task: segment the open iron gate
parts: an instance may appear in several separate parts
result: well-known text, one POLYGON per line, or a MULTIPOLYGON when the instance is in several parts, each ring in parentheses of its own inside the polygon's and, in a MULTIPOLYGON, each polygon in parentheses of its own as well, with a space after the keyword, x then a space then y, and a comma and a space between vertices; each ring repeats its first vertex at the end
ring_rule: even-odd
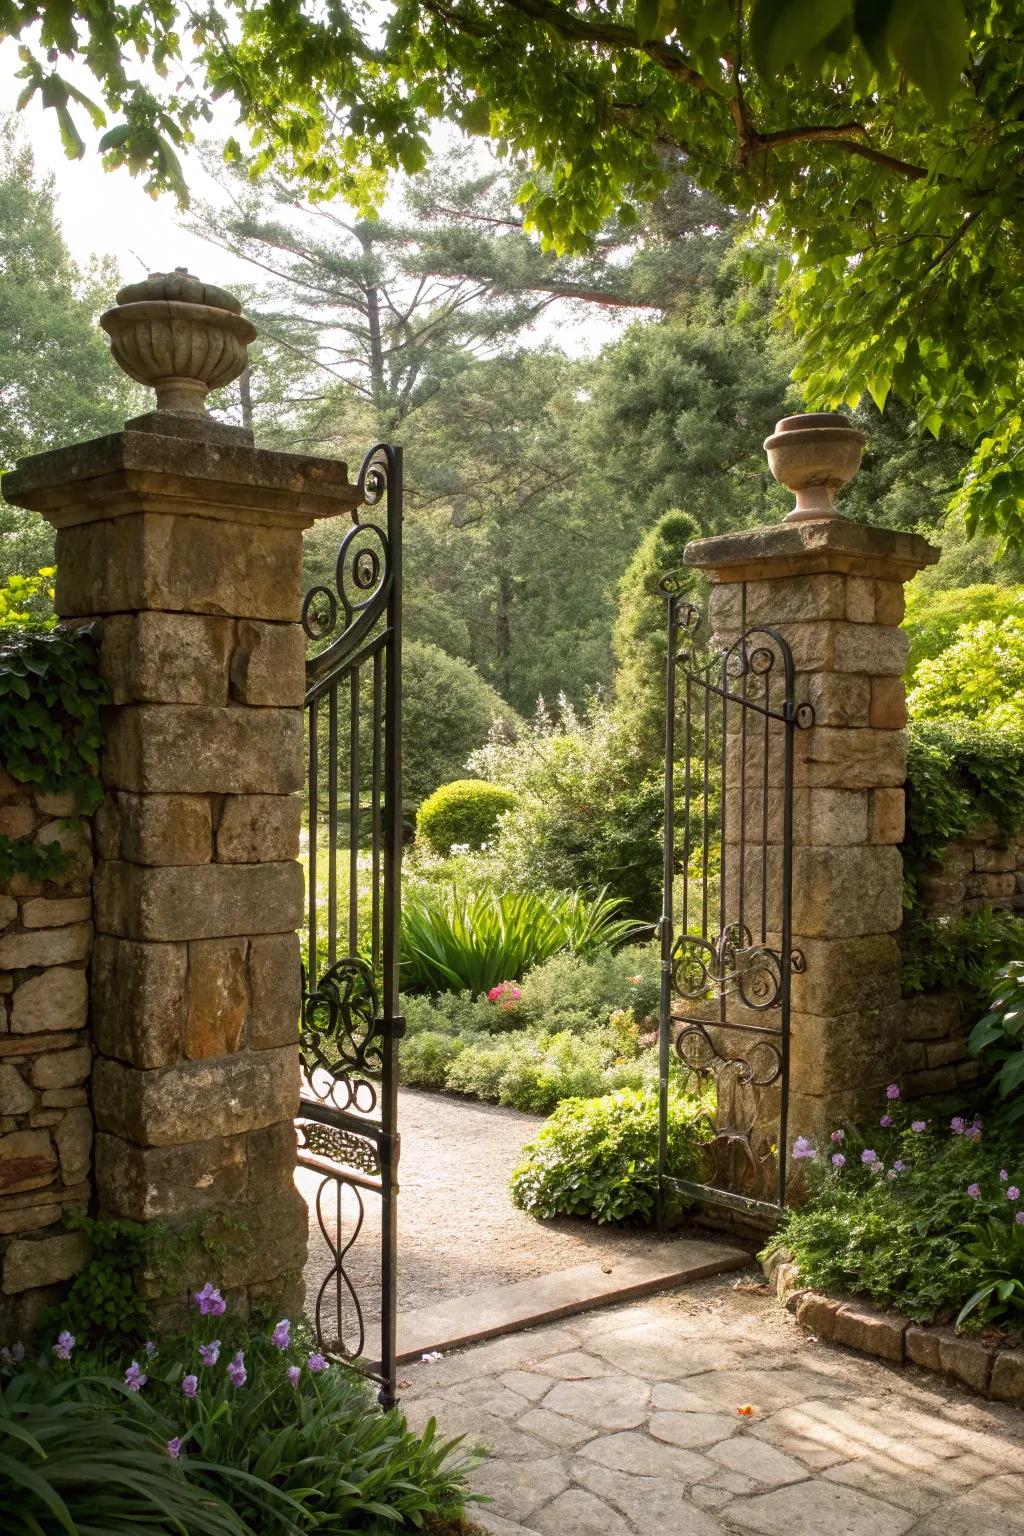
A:
POLYGON ((759 1216, 776 1217, 786 1198, 790 1057, 791 975, 805 966, 803 956, 792 948, 793 783, 795 730, 813 725, 813 708, 795 703, 793 658, 784 638, 772 628, 747 624, 747 585, 740 586, 738 620, 725 645, 714 651, 700 642, 702 615, 687 599, 681 582, 669 577, 661 585, 668 599, 663 910, 661 921, 662 980, 660 1020, 659 1187, 663 1217, 671 1193, 759 1216), (672 1174, 669 1110, 672 1056, 682 1066, 684 1082, 706 1098, 708 1139, 702 1179, 683 1179, 672 1174))
POLYGON ((307 791, 308 809, 307 947, 303 971, 301 1036, 303 1079, 299 1118, 299 1162, 319 1176, 315 1211, 330 1259, 312 1309, 320 1345, 360 1362, 380 1384, 382 1403, 393 1403, 395 1390, 397 1215, 399 1140, 397 1121, 397 1043, 404 1029, 398 1010, 398 957, 402 831, 401 770, 401 580, 402 450, 379 444, 365 457, 357 484, 363 501, 338 549, 334 588, 315 586, 304 595, 302 621, 308 639, 321 647, 306 662, 307 791), (367 1221, 367 1201, 379 1201, 379 1260, 368 1269, 357 1243, 367 1221), (367 1315, 368 1290, 379 1305, 378 1348, 370 1343, 367 1315))

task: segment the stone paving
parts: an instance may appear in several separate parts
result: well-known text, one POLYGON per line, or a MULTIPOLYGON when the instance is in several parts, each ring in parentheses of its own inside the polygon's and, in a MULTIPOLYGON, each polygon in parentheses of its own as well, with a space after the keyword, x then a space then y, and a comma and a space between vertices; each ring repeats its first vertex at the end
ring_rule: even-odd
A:
POLYGON ((472 1475, 472 1487, 492 1500, 470 1513, 493 1536, 838 1536, 1011 1536, 1024 1531, 1024 1414, 1015 1407, 987 1403, 913 1368, 901 1370, 814 1341, 750 1277, 713 1279, 631 1305, 597 1312, 402 1368, 401 1404, 416 1427, 436 1415, 441 1429, 491 1452, 472 1475))

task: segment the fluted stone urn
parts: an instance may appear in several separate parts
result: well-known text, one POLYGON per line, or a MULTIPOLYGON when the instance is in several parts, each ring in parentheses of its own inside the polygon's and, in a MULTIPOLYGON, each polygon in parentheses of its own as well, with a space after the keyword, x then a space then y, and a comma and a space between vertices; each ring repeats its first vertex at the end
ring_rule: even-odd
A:
POLYGON ((224 289, 205 283, 181 267, 170 273, 151 273, 144 281, 123 287, 117 294, 117 305, 100 316, 100 324, 109 336, 114 359, 132 378, 155 389, 157 410, 188 416, 205 416, 205 395, 228 384, 242 373, 247 363, 247 346, 258 335, 255 326, 242 315, 240 302, 224 289))
POLYGON ((783 521, 788 522, 842 518, 843 514, 835 507, 834 494, 856 474, 861 464, 866 435, 841 415, 821 412, 796 415, 779 420, 773 434, 763 442, 774 479, 796 493, 796 504, 783 521))

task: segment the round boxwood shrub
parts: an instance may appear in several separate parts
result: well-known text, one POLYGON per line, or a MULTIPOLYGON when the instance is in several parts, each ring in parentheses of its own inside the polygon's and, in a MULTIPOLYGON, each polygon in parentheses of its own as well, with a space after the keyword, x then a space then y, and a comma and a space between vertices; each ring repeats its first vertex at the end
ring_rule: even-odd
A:
POLYGON ((443 785, 427 798, 420 807, 417 818, 417 832, 437 855, 448 856, 454 844, 480 849, 495 830, 500 815, 516 805, 516 797, 510 790, 481 780, 465 779, 443 785))

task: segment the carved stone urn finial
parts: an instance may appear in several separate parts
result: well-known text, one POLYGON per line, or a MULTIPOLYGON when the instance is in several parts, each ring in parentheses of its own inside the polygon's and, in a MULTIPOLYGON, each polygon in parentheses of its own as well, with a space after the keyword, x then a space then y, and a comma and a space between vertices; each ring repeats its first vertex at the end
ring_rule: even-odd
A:
POLYGON ((834 493, 854 476, 859 468, 866 440, 865 434, 840 415, 822 412, 796 415, 779 420, 774 433, 763 442, 775 480, 796 492, 796 506, 786 515, 785 522, 843 518, 834 503, 834 493))
POLYGON ((240 302, 224 289, 206 284, 181 267, 170 273, 152 273, 145 280, 120 289, 116 305, 100 316, 100 325, 109 334, 113 356, 122 369, 132 378, 155 389, 157 410, 192 417, 204 417, 207 392, 227 385, 242 373, 247 363, 247 345, 257 337, 256 327, 242 315, 240 302))

